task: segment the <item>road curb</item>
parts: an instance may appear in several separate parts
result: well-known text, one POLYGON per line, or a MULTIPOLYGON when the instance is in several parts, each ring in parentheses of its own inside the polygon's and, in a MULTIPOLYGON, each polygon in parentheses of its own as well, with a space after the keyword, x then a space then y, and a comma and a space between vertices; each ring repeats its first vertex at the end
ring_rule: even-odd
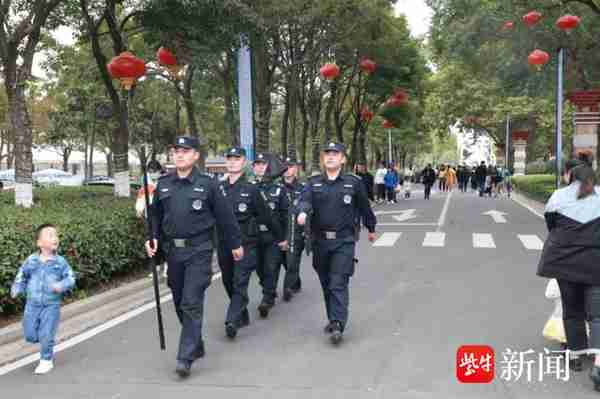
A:
POLYGON ((541 202, 532 199, 528 197, 522 193, 515 190, 511 193, 511 199, 515 202, 527 209, 532 213, 540 218, 544 219, 543 213, 544 215, 545 204, 541 202))

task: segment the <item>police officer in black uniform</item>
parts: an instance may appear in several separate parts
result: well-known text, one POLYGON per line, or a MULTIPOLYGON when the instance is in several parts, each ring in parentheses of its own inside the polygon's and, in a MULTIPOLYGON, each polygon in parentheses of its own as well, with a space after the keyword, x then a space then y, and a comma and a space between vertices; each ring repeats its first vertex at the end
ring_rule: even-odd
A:
MULTIPOLYGON (((298 181, 298 171, 299 163, 293 158, 289 157, 284 161, 287 167, 283 181, 289 204, 289 209, 287 221, 288 229, 288 250, 282 254, 282 264, 286 270, 285 274, 283 296, 284 301, 290 301, 294 294, 298 293, 301 289, 300 268, 301 259, 305 244, 303 226, 297 225, 298 205, 300 197, 306 183, 298 181)), ((280 268, 276 268, 276 281, 278 281, 280 268)))
POLYGON ((329 322, 325 328, 326 333, 330 333, 330 340, 334 344, 341 342, 348 317, 349 295, 349 279, 354 274, 355 252, 355 244, 358 234, 360 219, 368 230, 368 238, 372 243, 375 239, 376 218, 371 208, 364 185, 358 176, 343 173, 342 169, 346 159, 344 153, 345 149, 342 144, 331 142, 324 148, 322 157, 325 170, 323 174, 310 178, 306 187, 302 194, 299 209, 298 223, 302 225, 306 222, 307 215, 312 212, 312 235, 315 239, 313 247, 313 266, 317 273, 323 289, 326 311, 329 322))
POLYGON ((245 176, 244 171, 246 151, 242 148, 234 147, 225 153, 226 158, 228 178, 218 184, 220 189, 233 209, 242 233, 242 243, 244 250, 244 258, 237 262, 232 256, 231 250, 227 245, 228 240, 225 231, 219 229, 219 240, 218 259, 222 274, 223 285, 230 300, 230 304, 227 310, 225 324, 225 331, 227 336, 232 339, 237 335, 238 329, 247 326, 250 321, 247 306, 249 302, 248 287, 251 274, 256 268, 257 262, 258 225, 264 225, 277 236, 281 236, 280 224, 274 221, 273 214, 266 201, 266 194, 259 192, 256 181, 251 181, 245 176))
POLYGON ((287 214, 289 206, 284 186, 273 181, 273 177, 268 172, 271 154, 258 153, 254 162, 254 172, 258 181, 259 190, 267 199, 267 203, 274 215, 273 224, 280 224, 276 231, 264 224, 259 224, 259 234, 257 272, 263 291, 263 297, 258 309, 260 316, 266 319, 270 310, 275 304, 277 282, 275 273, 281 262, 281 252, 287 250, 286 231, 287 214))
POLYGON ((167 279, 168 285, 172 291, 175 308, 182 327, 178 350, 176 372, 181 377, 189 376, 192 363, 197 359, 204 356, 205 350, 202 334, 203 311, 205 292, 212 280, 212 261, 214 227, 216 223, 227 238, 227 247, 231 249, 232 257, 238 261, 243 258, 240 229, 231 208, 227 203, 218 185, 217 181, 202 173, 194 166, 199 158, 199 141, 193 137, 177 137, 173 149, 173 157, 176 168, 175 172, 159 178, 150 212, 153 222, 152 242, 146 241, 146 249, 149 256, 155 256, 158 245, 164 250, 169 265, 167 279))

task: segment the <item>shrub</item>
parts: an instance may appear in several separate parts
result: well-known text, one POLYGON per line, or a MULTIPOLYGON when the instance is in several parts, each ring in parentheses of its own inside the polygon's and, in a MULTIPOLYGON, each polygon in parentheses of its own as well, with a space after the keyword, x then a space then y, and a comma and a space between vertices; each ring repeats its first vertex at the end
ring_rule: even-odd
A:
POLYGON ((60 244, 59 253, 64 256, 76 273, 77 279, 76 290, 84 290, 105 282, 116 276, 139 270, 144 264, 144 253, 143 249, 144 231, 143 222, 135 217, 134 199, 116 199, 109 187, 59 187, 34 190, 34 207, 27 209, 14 206, 14 193, 0 193, 0 295, 0 314, 9 314, 19 311, 23 304, 21 299, 14 300, 10 298, 10 288, 19 267, 26 258, 36 250, 33 236, 35 228, 43 223, 50 222, 55 224, 59 227, 60 244))
POLYGON ((555 190, 555 176, 545 174, 543 175, 536 175, 516 176, 512 178, 512 182, 515 188, 527 196, 537 201, 546 202, 555 190))

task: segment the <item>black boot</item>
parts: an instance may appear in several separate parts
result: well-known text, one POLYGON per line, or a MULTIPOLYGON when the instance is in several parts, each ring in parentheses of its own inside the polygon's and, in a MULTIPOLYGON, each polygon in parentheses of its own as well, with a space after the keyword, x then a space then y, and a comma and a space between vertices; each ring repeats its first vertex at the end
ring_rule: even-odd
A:
POLYGON ((237 333, 237 328, 235 324, 231 322, 227 322, 225 325, 225 331, 228 338, 233 339, 236 337, 237 333))
POLYGON ((333 331, 334 326, 334 322, 332 321, 330 321, 324 328, 324 333, 329 334, 331 334, 333 331))
POLYGON ((336 321, 334 322, 333 323, 332 332, 330 338, 331 343, 335 345, 339 345, 343 338, 343 329, 340 322, 336 321))
POLYGON ((189 377, 190 373, 191 365, 192 364, 190 361, 178 360, 177 363, 175 371, 178 375, 181 378, 185 378, 189 377))
POLYGON ((243 328, 249 325, 250 324, 250 320, 248 311, 246 309, 242 314, 241 318, 240 319, 237 324, 238 329, 243 328))
POLYGON ((274 304, 268 301, 263 298, 262 302, 261 303, 258 307, 259 314, 261 318, 267 318, 270 310, 274 305, 274 304))
POLYGON ((283 299, 285 302, 289 302, 292 298, 293 297, 293 293, 291 289, 287 288, 284 289, 283 299))
POLYGON ((594 388, 596 391, 600 391, 600 367, 595 365, 594 364, 590 371, 590 377, 592 381, 594 384, 594 388))

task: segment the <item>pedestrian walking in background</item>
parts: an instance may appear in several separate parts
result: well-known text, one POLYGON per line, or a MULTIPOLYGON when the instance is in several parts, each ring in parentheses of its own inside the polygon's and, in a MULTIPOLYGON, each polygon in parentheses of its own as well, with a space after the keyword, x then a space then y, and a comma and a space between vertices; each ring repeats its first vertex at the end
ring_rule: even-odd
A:
POLYGON ((385 165, 385 162, 381 162, 380 168, 376 172, 374 179, 376 190, 377 198, 377 202, 381 203, 385 201, 386 197, 386 191, 384 178, 387 173, 387 169, 385 165))
POLYGON ((445 166, 441 164, 438 174, 439 187, 438 187, 440 192, 445 192, 446 190, 446 183, 447 183, 446 179, 447 171, 445 166))
POLYGON ((431 164, 428 164, 426 168, 421 172, 422 178, 422 182, 424 185, 424 200, 430 200, 431 188, 435 184, 436 174, 433 169, 431 164))
POLYGON ((446 191, 452 191, 456 185, 457 183, 457 177, 455 169, 451 166, 449 166, 447 172, 447 177, 446 175, 447 182, 446 187, 446 191))
POLYGON ((387 196, 388 203, 396 203, 395 197, 396 195, 396 188, 399 182, 398 179, 398 175, 394 168, 390 165, 384 178, 385 185, 387 196))
POLYGON ((479 189, 479 196, 483 198, 486 188, 487 167, 486 166, 485 161, 481 161, 481 163, 477 168, 475 172, 476 175, 477 185, 479 189))
POLYGON ((554 192, 546 205, 544 214, 549 232, 538 267, 537 275, 548 278, 556 278, 559 285, 563 307, 563 321, 568 348, 571 352, 570 366, 573 371, 582 371, 583 363, 580 356, 584 354, 592 354, 596 357, 590 375, 596 390, 600 392, 600 267, 600 196, 595 184, 595 172, 586 165, 581 165, 579 161, 570 161, 566 165, 564 179, 570 184, 554 192), (588 340, 586 329, 586 318, 589 322, 590 335, 588 340))
POLYGON ((369 173, 364 163, 357 163, 355 167, 355 174, 359 176, 362 180, 366 190, 368 197, 371 201, 375 201, 374 192, 374 179, 373 175, 369 173))

